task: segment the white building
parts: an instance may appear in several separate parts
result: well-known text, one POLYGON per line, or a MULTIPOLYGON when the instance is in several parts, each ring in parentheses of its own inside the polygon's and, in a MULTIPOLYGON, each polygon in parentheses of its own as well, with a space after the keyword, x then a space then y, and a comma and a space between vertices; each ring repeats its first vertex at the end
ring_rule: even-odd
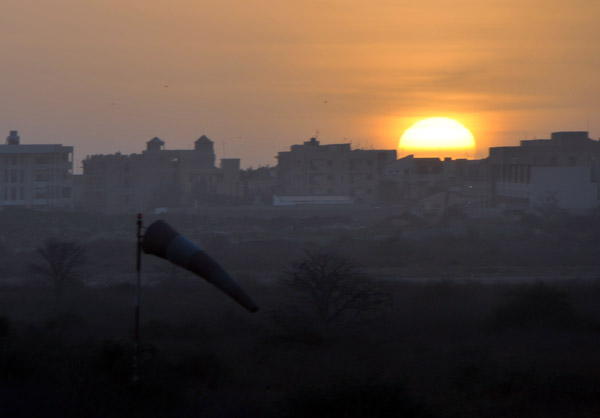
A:
POLYGON ((4 145, 0 145, 0 207, 18 207, 42 209, 59 208, 72 208, 73 166, 73 147, 54 144, 20 144, 20 138, 17 131, 11 131, 4 145))
POLYGON ((534 208, 539 205, 543 204, 546 199, 551 198, 556 199, 557 205, 561 208, 573 211, 590 209, 598 206, 598 183, 593 181, 592 166, 542 166, 531 168, 531 180, 528 192, 530 200, 530 206, 534 208))
POLYGON ((553 132, 550 139, 525 140, 518 146, 490 148, 490 163, 492 175, 492 191, 495 204, 511 209, 525 210, 538 207, 543 200, 550 198, 556 199, 556 203, 560 208, 570 210, 582 210, 594 208, 598 205, 600 156, 600 142, 589 138, 588 132, 582 131, 573 132, 553 132))

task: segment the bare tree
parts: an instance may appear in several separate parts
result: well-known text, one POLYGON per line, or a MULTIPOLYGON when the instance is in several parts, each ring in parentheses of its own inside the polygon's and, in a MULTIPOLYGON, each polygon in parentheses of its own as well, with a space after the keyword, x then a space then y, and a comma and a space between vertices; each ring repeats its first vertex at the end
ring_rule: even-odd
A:
POLYGON ((348 257, 331 252, 321 251, 307 254, 303 259, 288 266, 284 272, 283 283, 297 291, 299 297, 296 303, 289 307, 296 313, 307 313, 315 316, 319 323, 327 328, 349 324, 355 322, 358 318, 384 304, 389 300, 389 294, 382 282, 368 278, 361 267, 348 257))
POLYGON ((44 262, 32 265, 32 268, 39 274, 50 279, 58 294, 63 290, 66 285, 75 281, 78 277, 79 269, 84 262, 85 258, 85 248, 80 244, 73 241, 50 238, 45 241, 37 250, 44 262))

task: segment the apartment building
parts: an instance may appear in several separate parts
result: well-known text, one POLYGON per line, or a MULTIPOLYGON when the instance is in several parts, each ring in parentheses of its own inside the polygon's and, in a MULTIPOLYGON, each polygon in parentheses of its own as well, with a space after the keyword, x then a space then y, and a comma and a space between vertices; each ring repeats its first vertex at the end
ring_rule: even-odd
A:
POLYGON ((461 202, 460 205, 465 208, 484 208, 490 206, 490 184, 489 167, 487 159, 479 160, 456 159, 446 158, 416 158, 412 155, 408 155, 393 162, 384 167, 383 176, 387 185, 387 193, 390 194, 389 200, 415 204, 419 201, 429 199, 440 194, 446 196, 452 192, 453 202, 461 202))
POLYGON ((279 182, 276 194, 283 196, 346 196, 357 202, 372 202, 378 200, 378 189, 383 167, 396 159, 396 150, 353 150, 348 143, 323 145, 314 137, 300 145, 292 145, 290 151, 279 152, 277 157, 278 161, 277 168, 279 182))
POLYGON ((73 147, 56 144, 21 144, 17 130, 11 131, 4 144, 0 146, 0 208, 17 207, 40 209, 71 209, 73 201, 73 147))
POLYGON ((489 161, 492 175, 491 186, 494 203, 514 209, 526 209, 535 207, 548 197, 557 198, 558 205, 565 209, 588 209, 597 206, 599 202, 600 154, 600 142, 590 138, 587 131, 552 132, 550 139, 522 140, 519 146, 490 148, 489 161))
POLYGON ((155 136, 146 143, 146 150, 139 154, 123 155, 119 153, 107 155, 92 155, 83 160, 83 173, 81 183, 81 197, 77 204, 86 210, 109 213, 144 211, 162 208, 192 208, 202 205, 214 195, 240 196, 241 192, 239 181, 240 159, 228 159, 223 161, 221 169, 216 167, 213 142, 203 134, 194 144, 194 150, 170 150, 164 148, 165 142, 155 136))

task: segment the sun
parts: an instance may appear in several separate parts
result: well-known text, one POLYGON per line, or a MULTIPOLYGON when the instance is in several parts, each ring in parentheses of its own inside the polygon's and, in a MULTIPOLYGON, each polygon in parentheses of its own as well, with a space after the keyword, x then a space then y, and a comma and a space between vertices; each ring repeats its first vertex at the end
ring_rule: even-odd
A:
POLYGON ((404 132, 400 140, 398 147, 403 150, 411 152, 416 151, 432 152, 439 151, 472 151, 475 147, 475 140, 472 134, 465 126, 453 119, 442 117, 433 117, 418 121, 404 132))

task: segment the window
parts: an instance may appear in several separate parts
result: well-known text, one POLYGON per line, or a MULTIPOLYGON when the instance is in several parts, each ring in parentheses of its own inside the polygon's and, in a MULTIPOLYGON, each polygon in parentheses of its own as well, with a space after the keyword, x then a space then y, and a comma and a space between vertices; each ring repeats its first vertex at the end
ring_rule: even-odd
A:
POLYGON ((44 169, 40 169, 35 171, 35 181, 46 181, 48 180, 48 176, 46 171, 44 169))
POLYGON ((48 194, 46 190, 42 189, 37 189, 34 194, 34 198, 39 199, 44 199, 48 197, 48 194))

